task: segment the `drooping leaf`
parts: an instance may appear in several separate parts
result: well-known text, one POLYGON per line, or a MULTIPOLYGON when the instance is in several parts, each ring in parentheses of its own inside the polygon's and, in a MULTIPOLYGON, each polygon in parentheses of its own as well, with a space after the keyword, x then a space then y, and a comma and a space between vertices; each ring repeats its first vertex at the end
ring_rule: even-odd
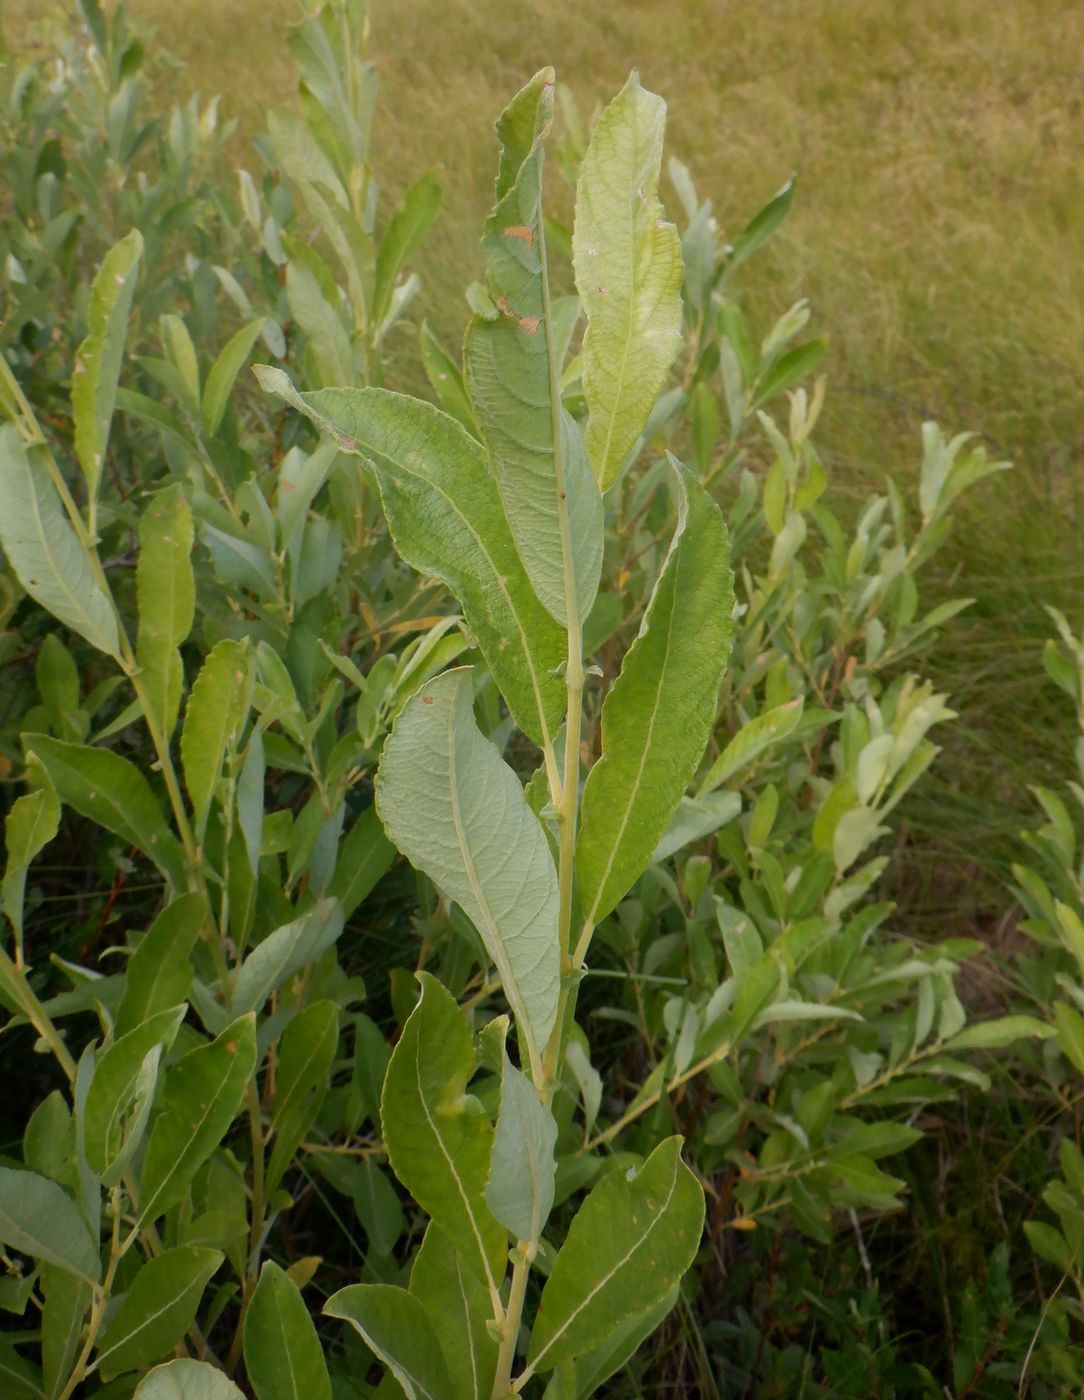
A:
POLYGON ((536 1244, 553 1205, 557 1124, 549 1108, 540 1101, 538 1093, 527 1078, 504 1055, 500 1107, 495 1130, 486 1200, 497 1219, 510 1230, 517 1240, 536 1244))
POLYGON ((23 908, 26 874, 31 861, 56 836, 60 820, 60 805, 50 785, 22 795, 13 803, 5 821, 6 866, 0 891, 4 910, 14 930, 17 942, 22 940, 23 908))
POLYGON ((483 237, 491 297, 500 314, 497 318, 473 317, 463 346, 466 383, 491 459, 509 525, 528 576, 540 600, 558 622, 568 625, 570 605, 581 624, 590 612, 597 590, 602 560, 603 514, 601 495, 586 455, 580 429, 561 404, 559 333, 550 303, 542 207, 543 142, 552 124, 554 70, 544 69, 517 95, 496 124, 502 148, 496 204, 483 237))
POLYGON ((104 1378, 145 1367, 167 1355, 182 1338, 194 1319, 206 1285, 222 1263, 224 1256, 219 1250, 187 1245, 169 1249, 145 1262, 136 1274, 99 1342, 98 1362, 104 1378))
POLYGON ((91 1237, 81 1214, 69 1195, 56 1183, 33 1172, 0 1167, 0 1242, 34 1258, 53 1265, 91 1283, 97 1283, 102 1275, 96 1242, 91 1237))
POLYGON ((26 753, 36 755, 46 769, 59 800, 142 851, 155 864, 175 889, 184 888, 184 856, 179 842, 167 825, 161 808, 145 777, 134 764, 108 749, 68 743, 43 735, 26 733, 22 737, 26 753))
POLYGON ((297 1286, 285 1272, 271 1261, 266 1261, 244 1319, 244 1355, 247 1374, 258 1400, 330 1400, 332 1392, 327 1367, 314 1324, 297 1286))
POLYGON ((151 1017, 186 1000, 193 976, 191 957, 192 950, 205 925, 208 915, 206 903, 199 894, 184 894, 162 910, 128 961, 125 979, 125 991, 116 1015, 115 1034, 119 1039, 151 1017))
POLYGON ((704 1191, 681 1159, 681 1138, 673 1137, 660 1144, 635 1175, 613 1170, 594 1187, 575 1217, 543 1290, 531 1339, 528 1364, 543 1372, 602 1345, 626 1319, 654 1308, 674 1288, 696 1255, 704 1220, 704 1191))
POLYGON ((217 357, 208 374, 202 397, 201 414, 204 429, 210 438, 216 434, 220 426, 237 376, 246 363, 251 352, 264 327, 264 318, 260 317, 241 327, 231 338, 217 357))
POLYGON ((325 1314, 348 1321, 357 1331, 370 1349, 392 1374, 409 1400, 448 1400, 453 1394, 437 1335, 420 1301, 406 1290, 382 1284, 359 1284, 344 1288, 330 1298, 324 1308, 325 1314))
POLYGON ((191 630, 194 615, 195 585, 190 557, 194 536, 191 511, 178 485, 171 486, 154 497, 144 512, 140 524, 140 552, 137 567, 137 590, 139 613, 136 654, 149 700, 150 718, 166 741, 173 733, 179 708, 183 676, 179 647, 191 630))
POLYGON ((135 228, 108 252, 91 286, 87 335, 78 350, 72 373, 71 394, 76 454, 87 482, 90 499, 96 496, 108 440, 127 333, 127 324, 138 275, 138 267, 143 248, 142 235, 135 228))
POLYGON ((247 716, 251 697, 252 674, 247 642, 227 638, 218 642, 209 653, 189 695, 180 744, 181 757, 186 786, 192 803, 197 837, 202 838, 226 753, 236 743, 247 716))
POLYGON ((274 1138, 266 1173, 266 1189, 273 1192, 289 1167, 299 1144, 310 1128, 325 1096, 338 1042, 338 1010, 331 1001, 318 1001, 300 1011, 288 1024, 280 1040, 271 1127, 274 1138))
POLYGON ((182 1198, 196 1170, 218 1146, 240 1108, 246 1087, 256 1063, 255 1018, 251 1013, 228 1025, 213 1043, 192 1049, 165 1077, 165 1109, 153 1123, 141 1170, 138 1218, 142 1225, 154 1220, 182 1198))
POLYGON ((526 802, 519 780, 479 731, 473 717, 472 669, 456 668, 428 681, 403 709, 384 747, 377 778, 376 804, 386 832, 399 849, 470 917, 501 976, 504 991, 528 1048, 533 1072, 555 1021, 559 990, 558 909, 557 878, 544 829, 526 802))
POLYGON ((313 961, 336 942, 344 926, 343 910, 336 899, 322 899, 298 918, 272 932, 249 953, 237 974, 230 1000, 232 1014, 236 1016, 248 1011, 259 1011, 270 994, 298 971, 313 961))
POLYGON ((45 447, 27 447, 15 426, 6 423, 0 427, 0 544, 23 589, 49 612, 99 650, 116 658, 121 647, 113 603, 96 578, 91 563, 63 509, 45 463, 45 447))
MULTIPOLYGON (((44 1388, 47 1400, 56 1400, 67 1381, 77 1356, 82 1339, 82 1328, 91 1303, 92 1291, 89 1282, 52 1265, 41 1265, 41 1276, 45 1300, 41 1323, 41 1347, 44 1388)), ((6 1388, 0 1385, 0 1393, 8 1394, 6 1388)))
POLYGON ((485 1192, 494 1132, 479 1105, 465 1091, 476 1066, 469 1028, 452 996, 432 976, 420 973, 421 998, 406 1023, 388 1064, 381 1101, 382 1131, 392 1167, 399 1180, 461 1254, 468 1268, 485 1280, 491 1296, 504 1275, 507 1235, 486 1204, 485 1192))
POLYGON ((451 1385, 449 1400, 489 1400, 498 1357, 497 1341, 486 1328, 491 1316, 491 1300, 483 1283, 465 1264, 455 1247, 439 1229, 430 1223, 412 1266, 408 1290, 421 1302, 436 1333, 443 1353, 451 1385))
POLYGON ((731 648, 733 593, 728 533, 720 511, 698 482, 674 462, 679 517, 670 550, 657 581, 639 633, 601 710, 602 755, 591 771, 584 789, 576 861, 581 900, 591 925, 609 913, 646 868, 700 762, 714 723, 719 687, 731 648))
POLYGON ((685 269, 677 229, 666 220, 657 193, 666 112, 664 100, 642 88, 635 72, 598 119, 581 167, 577 187, 573 250, 576 283, 587 319, 581 380, 588 405, 587 451, 603 491, 613 483, 647 421, 679 349, 682 319, 681 288, 685 269))
POLYGON ((540 603, 521 564, 484 449, 455 420, 428 404, 382 390, 328 390, 300 396, 283 372, 256 366, 262 387, 286 400, 336 439, 341 449, 365 457, 374 471, 395 546, 404 560, 422 573, 442 579, 460 601, 471 629, 519 727, 538 744, 552 736, 564 711, 565 689, 555 670, 566 657, 563 631, 540 603))
POLYGON ((185 1358, 172 1361, 155 1367, 141 1380, 135 1392, 139 1400, 246 1400, 242 1392, 216 1367, 211 1364, 185 1358))

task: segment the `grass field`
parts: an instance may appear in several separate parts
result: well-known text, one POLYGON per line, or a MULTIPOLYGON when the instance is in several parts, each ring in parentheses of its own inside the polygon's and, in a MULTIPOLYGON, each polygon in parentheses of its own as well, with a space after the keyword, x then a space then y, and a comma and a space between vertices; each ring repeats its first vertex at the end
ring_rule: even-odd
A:
MULTIPOLYGON (((1028 810, 1027 782, 1058 771, 1070 739, 1054 693, 1042 683, 1037 652, 1049 628, 1041 602, 1053 602, 1077 618, 1084 565, 1084 261, 1078 254, 1084 203, 1079 58, 1084 49, 1084 8, 1072 0, 950 0, 941 4, 819 0, 603 0, 591 6, 536 0, 510 6, 502 0, 374 0, 372 45, 382 81, 374 163, 390 196, 430 166, 438 169, 446 195, 441 219, 420 260, 428 316, 450 343, 466 320, 462 289, 478 272, 477 238, 491 195, 494 147, 490 124, 508 96, 539 66, 553 61, 587 113, 612 93, 632 66, 670 102, 669 148, 689 164, 725 230, 735 230, 796 169, 801 193, 787 229, 745 279, 745 295, 764 318, 806 295, 831 346, 831 389, 821 437, 828 457, 851 484, 907 474, 915 459, 919 425, 926 416, 984 433, 993 452, 1017 460, 1017 473, 996 478, 965 508, 952 558, 961 590, 979 601, 936 662, 937 680, 952 692, 965 718, 942 786, 915 820, 933 827, 944 850, 991 851, 988 836, 1011 838, 1028 810), (978 804, 994 782, 1002 802, 978 804)), ((297 0, 133 0, 129 11, 186 65, 185 87, 224 94, 224 110, 242 119, 234 150, 238 163, 255 163, 246 141, 268 103, 290 101, 294 76, 281 33, 298 12, 297 0)), ((8 0, 15 28, 42 0, 8 0)))

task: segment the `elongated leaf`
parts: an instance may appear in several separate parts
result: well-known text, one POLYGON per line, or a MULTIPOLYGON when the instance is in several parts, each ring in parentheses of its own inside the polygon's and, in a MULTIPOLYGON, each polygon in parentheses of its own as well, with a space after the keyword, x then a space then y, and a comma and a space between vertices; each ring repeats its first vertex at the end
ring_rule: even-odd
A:
POLYGON ((84 1109, 85 1131, 84 1151, 89 1166, 110 1185, 114 1184, 120 1169, 136 1147, 151 1106, 156 1080, 159 1054, 171 1047, 186 1010, 183 1004, 158 1013, 115 1041, 98 1058, 84 1109), (137 1121, 133 1124, 130 1117, 133 1113, 137 1121))
POLYGON ((613 483, 646 422, 679 350, 682 318, 681 291, 684 269, 680 239, 675 227, 666 221, 657 193, 665 123, 665 102, 642 88, 634 71, 623 89, 598 118, 578 179, 573 244, 574 274, 588 323, 583 349, 583 388, 589 410, 586 448, 603 491, 613 483))
POLYGON ((155 1367, 142 1379, 135 1392, 139 1400, 245 1400, 242 1392, 216 1367, 210 1364, 189 1359, 179 1359, 155 1367))
POLYGON ((100 1340, 98 1359, 102 1374, 107 1379, 124 1371, 143 1368, 165 1356, 181 1339, 194 1319, 205 1287, 225 1257, 219 1250, 187 1245, 171 1248, 144 1263, 135 1277, 100 1340))
POLYGON ((217 643, 208 655, 189 695, 180 744, 181 757, 186 784, 193 807, 197 836, 202 839, 225 755, 236 743, 248 713, 252 684, 252 674, 247 643, 226 638, 217 643))
POLYGON ((243 326, 234 334, 220 353, 209 371, 203 393, 201 411, 203 426, 208 436, 214 436, 220 427, 237 376, 246 363, 251 352, 264 327, 264 318, 261 317, 243 326))
POLYGON ((296 1285, 282 1269, 269 1260, 264 1264, 244 1322, 244 1357, 249 1380, 259 1400, 330 1400, 332 1392, 326 1363, 313 1321, 296 1285))
POLYGON ((274 1141, 266 1174, 266 1189, 270 1192, 276 1188, 292 1161, 298 1145, 310 1128, 325 1096, 338 1042, 338 1010, 330 1001, 319 1001, 303 1009, 288 1024, 279 1043, 274 1105, 271 1125, 274 1141))
POLYGON ((340 901, 345 919, 350 916, 375 886, 390 866, 396 855, 395 846, 387 839, 375 808, 370 806, 354 823, 340 847, 335 873, 328 889, 328 894, 340 901))
POLYGON ((749 765, 762 753, 792 733, 802 719, 804 699, 799 697, 753 718, 736 733, 700 784, 699 793, 701 797, 719 787, 729 778, 749 765))
POLYGON ((555 732, 564 710, 565 689, 555 671, 567 654, 562 630, 538 600, 521 564, 484 449, 455 420, 428 404, 382 390, 329 390, 299 396, 283 372, 255 367, 264 389, 282 397, 336 439, 341 449, 366 457, 374 471, 395 546, 405 561, 423 573, 442 579, 459 599, 471 629, 520 729, 541 744, 555 732))
POLYGON ((247 956, 236 977, 230 1003, 234 1015, 260 1010, 271 992, 333 945, 341 934, 344 924, 342 908, 335 899, 323 899, 295 920, 271 933, 247 956))
POLYGON ((796 177, 792 175, 783 186, 753 218, 734 242, 728 258, 724 276, 727 277, 769 240, 785 219, 793 202, 796 189, 796 177))
POLYGON ((191 952, 208 918, 206 902, 198 894, 186 894, 171 903, 160 913, 128 961, 125 980, 125 991, 116 1015, 115 1032, 118 1040, 149 1018, 186 1000, 193 976, 191 952))
POLYGON ((143 239, 138 230, 132 229, 106 256, 92 284, 88 320, 88 333, 78 350, 72 374, 71 396, 75 433, 75 450, 92 499, 96 496, 107 445, 127 332, 127 324, 138 275, 138 266, 143 248, 143 239))
POLYGON ((468 1268, 485 1280, 491 1294, 505 1273, 506 1232, 493 1216, 484 1198, 493 1138, 489 1121, 465 1091, 476 1064, 468 1026, 450 994, 429 974, 420 974, 421 997, 393 1051, 385 1077, 381 1103, 382 1133, 395 1175, 461 1254, 468 1268))
POLYGON ((504 1057, 500 1108, 495 1131, 486 1199, 494 1215, 519 1241, 536 1244, 553 1205, 557 1125, 549 1108, 541 1103, 537 1092, 526 1077, 504 1057))
POLYGON ((446 352, 427 323, 423 321, 419 334, 419 344, 422 361, 431 385, 443 410, 460 422, 471 435, 477 437, 478 433, 472 407, 466 393, 460 367, 446 352))
POLYGON ((508 522, 528 576, 540 600, 558 622, 568 625, 570 604, 580 622, 588 616, 597 591, 603 547, 603 506, 578 427, 561 403, 559 332, 550 306, 542 209, 543 142, 552 124, 554 70, 545 68, 517 95, 496 125, 502 148, 496 203, 483 238, 492 300, 501 313, 497 319, 475 316, 468 329, 464 349, 465 380, 489 451, 508 522))
POLYGON ((945 1050, 953 1050, 999 1048, 1025 1038, 1047 1039, 1055 1034, 1055 1028, 1045 1021, 1031 1016, 1018 1014, 996 1018, 968 1026, 945 1042, 945 1050))
POLYGON ((50 613, 102 652, 117 658, 120 646, 118 627, 112 601, 96 580, 89 560, 63 509, 47 469, 44 447, 26 447, 17 429, 9 423, 0 427, 0 543, 23 589, 50 613))
MULTIPOLYGON (((45 1301, 41 1325, 41 1342, 44 1388, 48 1400, 55 1400, 62 1391, 77 1357, 80 1344, 82 1328, 91 1303, 92 1291, 88 1282, 52 1265, 42 1265, 41 1274, 45 1301)), ((0 1384, 0 1393, 7 1395, 7 1389, 0 1384)))
POLYGON ((194 535, 191 511, 179 487, 175 485, 156 495, 145 510, 140 525, 140 553, 137 568, 137 590, 139 613, 136 654, 147 690, 152 719, 161 735, 168 740, 175 726, 179 708, 183 676, 179 647, 189 634, 194 617, 195 585, 190 557, 194 535))
POLYGON ((240 1108, 246 1087, 256 1063, 255 1018, 250 1014, 232 1023, 210 1044, 191 1050, 165 1077, 165 1108, 153 1124, 142 1167, 138 1216, 142 1225, 154 1220, 182 1198, 195 1171, 218 1146, 240 1108))
POLYGON ((529 1051, 533 1070, 554 1024, 559 991, 558 906, 557 877, 545 832, 526 802, 520 783, 473 721, 472 669, 458 668, 431 679, 405 706, 385 745, 377 777, 376 804, 386 832, 399 849, 470 917, 501 976, 503 987, 529 1051))
POLYGON ((458 1251, 439 1229, 430 1223, 412 1266, 409 1290, 421 1302, 436 1333, 443 1353, 451 1385, 449 1400, 490 1400, 498 1353, 497 1343, 486 1327, 491 1315, 491 1301, 484 1284, 465 1265, 458 1251))
POLYGON ((325 1314, 346 1320, 356 1329, 370 1349, 392 1374, 409 1400, 449 1400, 452 1392, 437 1335, 421 1303, 405 1290, 387 1285, 352 1285, 333 1295, 324 1308, 325 1314))
POLYGON ((7 860, 0 892, 4 909, 18 941, 22 939, 25 880, 30 861, 56 836, 60 820, 60 805, 52 788, 45 787, 21 796, 13 803, 5 822, 5 836, 7 860))
POLYGON ((681 1159, 681 1138, 672 1137, 658 1146, 634 1177, 614 1170, 595 1186, 575 1216, 542 1294, 527 1361, 540 1372, 601 1346, 626 1318, 652 1310, 674 1287, 694 1259, 704 1222, 704 1198, 700 1185, 681 1159))
POLYGON ((3 1387, 3 1394, 10 1400, 44 1400, 46 1393, 43 1387, 42 1373, 24 1361, 5 1337, 0 1336, 0 1383, 3 1387))
POLYGON ((679 518, 670 550, 657 581, 640 630, 602 707, 602 754, 585 783, 576 861, 582 903, 591 925, 609 913, 646 868, 700 762, 714 722, 719 688, 731 647, 733 594, 728 532, 720 512, 703 488, 675 462, 679 518))
POLYGON ((386 318, 400 271, 421 245, 432 226, 440 206, 442 194, 440 186, 433 173, 426 173, 408 189, 399 207, 392 216, 380 242, 375 269, 371 314, 373 325, 379 327, 386 318))
POLYGON ((44 735, 23 734, 23 743, 27 753, 36 755, 46 769, 59 800, 142 851, 155 864, 176 889, 184 886, 184 858, 181 846, 166 823, 160 806, 139 768, 110 750, 68 743, 44 735))
POLYGON ((575 1364, 576 1390, 577 1400, 590 1396, 607 1379, 614 1374, 637 1352, 644 1341, 659 1327, 675 1306, 680 1292, 680 1286, 676 1285, 645 1312, 634 1314, 622 1320, 606 1342, 577 1358, 575 1364))
POLYGON ((98 1250, 76 1205, 58 1184, 33 1172, 0 1167, 0 1242, 35 1258, 92 1283, 99 1282, 101 1271, 98 1250))

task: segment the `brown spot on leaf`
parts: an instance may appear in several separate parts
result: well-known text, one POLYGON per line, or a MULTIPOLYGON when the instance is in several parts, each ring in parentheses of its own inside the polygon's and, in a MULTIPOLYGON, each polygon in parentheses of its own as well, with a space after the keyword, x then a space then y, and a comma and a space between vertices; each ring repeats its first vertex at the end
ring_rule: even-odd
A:
POLYGON ((434 704, 434 697, 431 695, 422 696, 422 703, 428 705, 434 704))
POLYGON ((533 229, 525 225, 509 226, 504 231, 506 236, 513 239, 520 239, 524 241, 529 249, 533 247, 534 235, 533 229))
POLYGON ((235 1054, 237 1050, 237 1043, 233 1041, 227 1042, 226 1041, 225 1048, 229 1054, 235 1054))

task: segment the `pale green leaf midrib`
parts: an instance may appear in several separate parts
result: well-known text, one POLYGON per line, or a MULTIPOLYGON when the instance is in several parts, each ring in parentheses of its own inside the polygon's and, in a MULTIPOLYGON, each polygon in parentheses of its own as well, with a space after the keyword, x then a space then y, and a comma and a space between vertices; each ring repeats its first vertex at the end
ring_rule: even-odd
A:
POLYGON ((469 1299, 462 1273, 463 1265, 458 1253, 456 1251, 455 1262, 456 1282, 462 1304, 465 1330, 469 1341, 468 1352, 471 1369, 471 1389, 474 1400, 483 1400, 479 1390, 478 1370, 473 1321, 470 1311, 469 1299))
POLYGON ((97 1357, 98 1366, 120 1348, 130 1343, 172 1308, 180 1306, 188 1294, 197 1287, 199 1281, 198 1276, 189 1281, 182 1290, 175 1294, 154 1313, 150 1314, 141 1322, 130 1330, 109 1348, 97 1357))
POLYGON ((625 1266, 636 1252, 644 1247, 650 1235, 665 1215, 676 1191, 681 1164, 677 1160, 667 1196, 648 1227, 640 1237, 600 1280, 569 1315, 561 1329, 553 1335, 531 1363, 536 1371, 542 1358, 571 1327, 575 1320, 589 1305, 594 1298, 625 1266))
POLYGON ((197 1144, 199 1134, 224 1096, 232 1087, 232 1080, 229 1072, 218 1081, 217 1091, 213 1093, 203 1113, 189 1135, 186 1145, 173 1163, 149 1202, 143 1205, 139 1213, 140 1227, 155 1216, 149 1214, 152 1208, 166 1193, 179 1172, 184 1169, 192 1152, 193 1144, 197 1144))

